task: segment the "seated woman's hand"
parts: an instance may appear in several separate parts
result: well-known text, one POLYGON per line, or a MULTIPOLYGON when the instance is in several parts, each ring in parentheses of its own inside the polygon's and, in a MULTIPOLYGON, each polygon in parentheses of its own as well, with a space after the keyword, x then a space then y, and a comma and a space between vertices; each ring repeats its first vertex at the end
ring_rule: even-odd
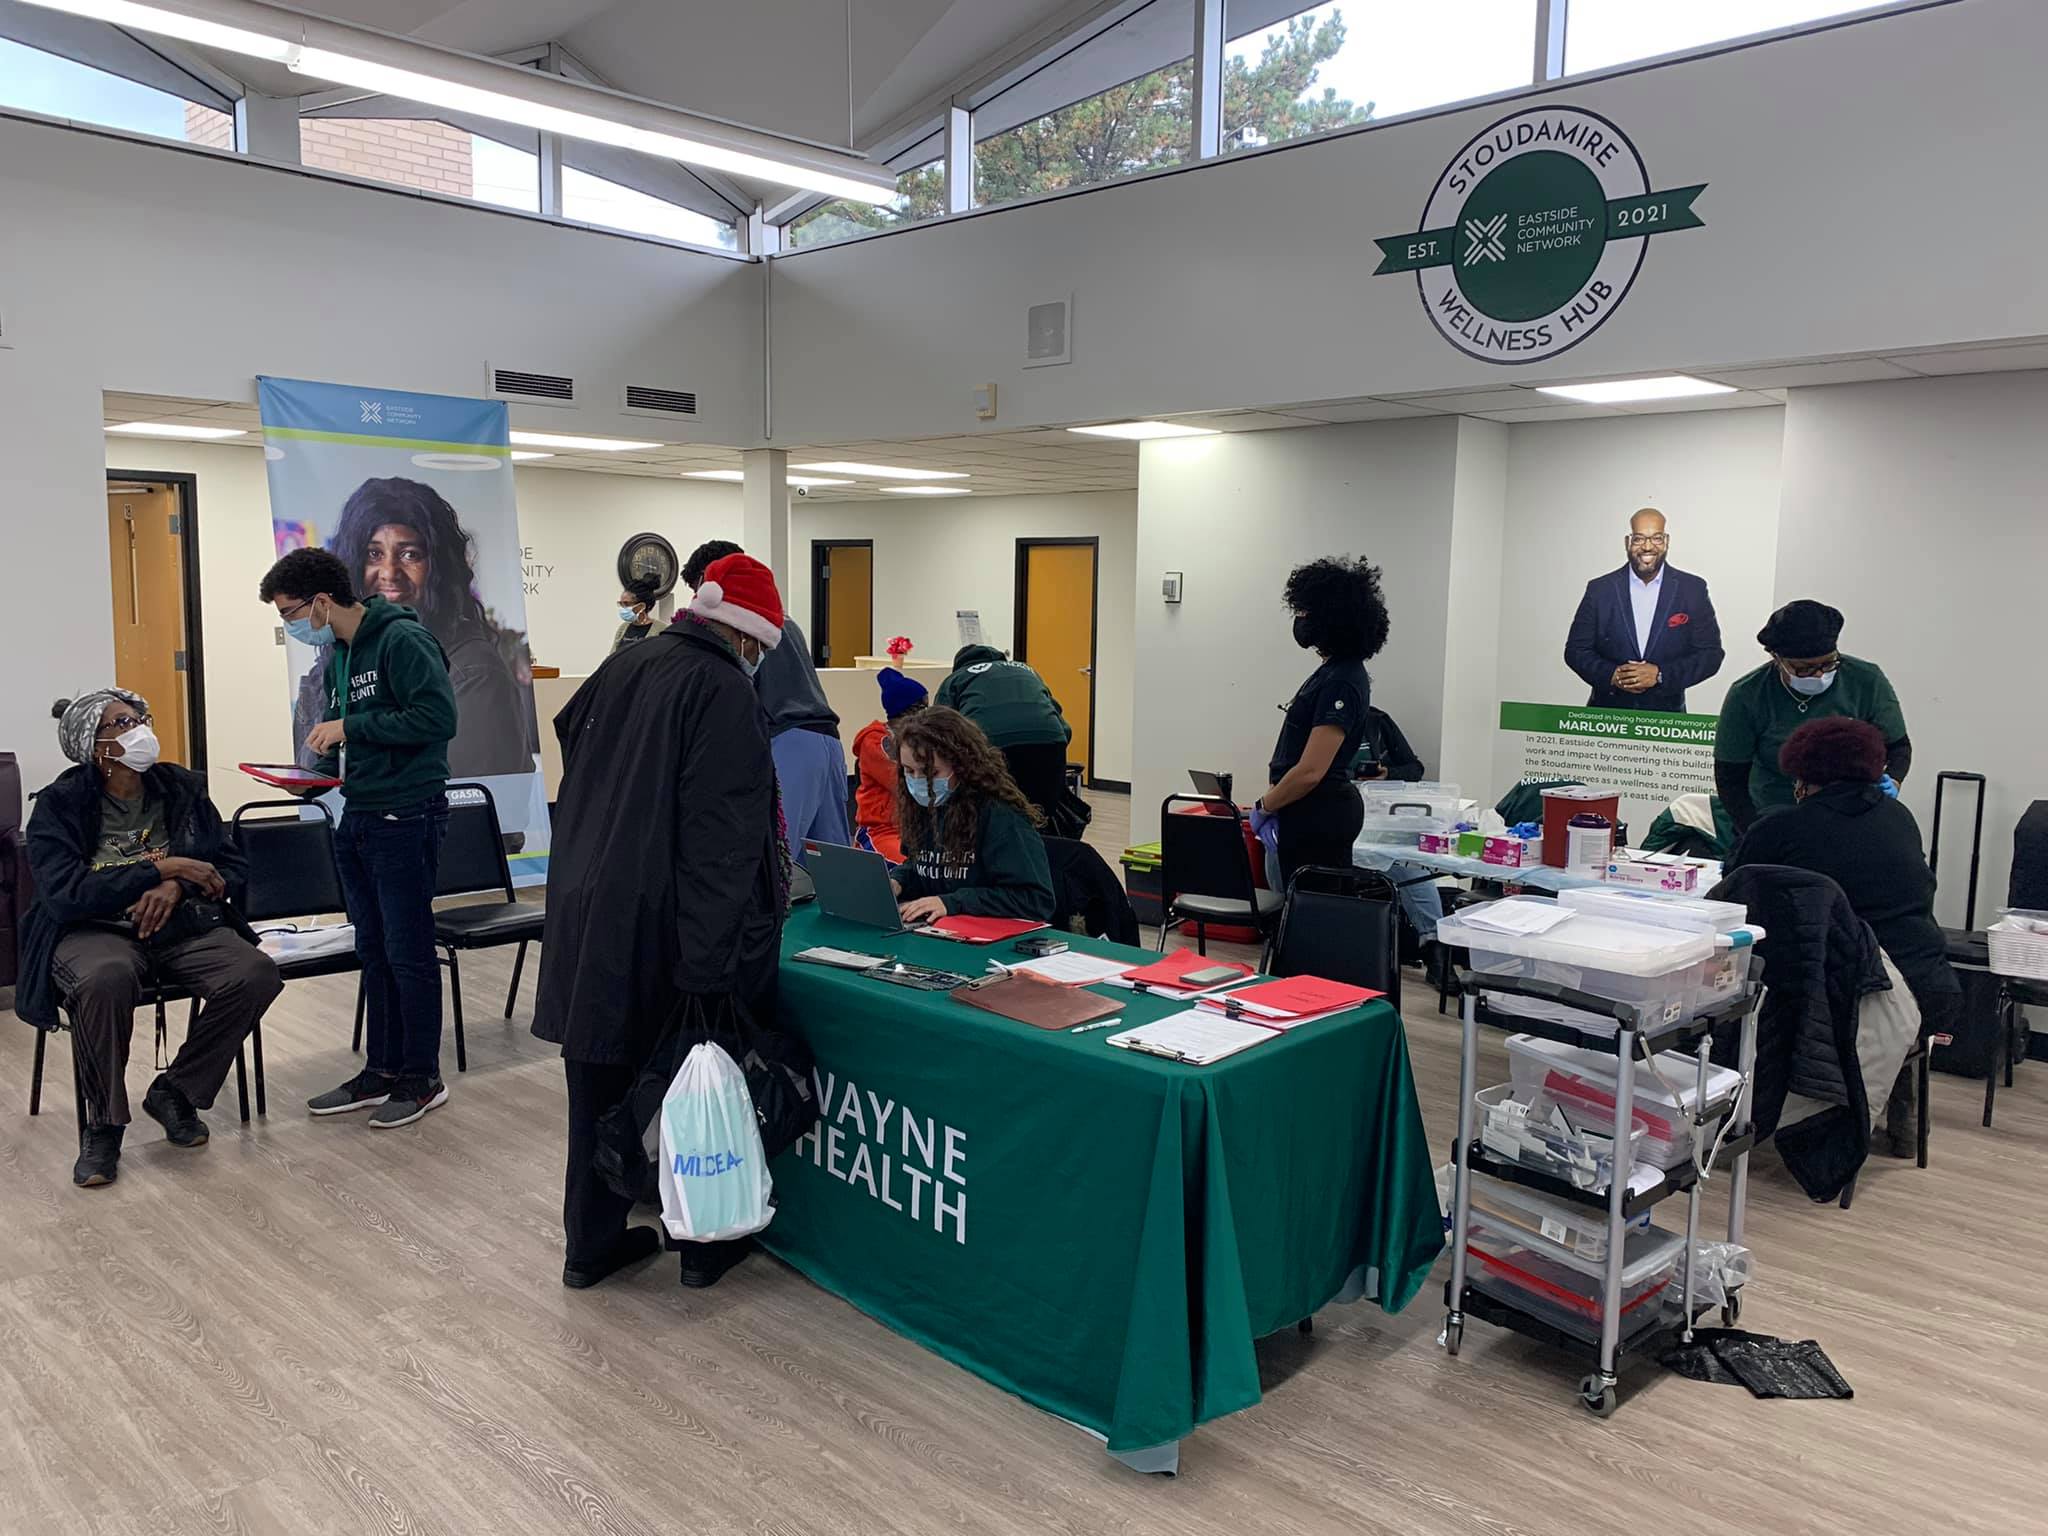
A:
POLYGON ((163 928, 173 910, 183 896, 183 888, 176 878, 166 878, 137 901, 128 911, 128 915, 134 923, 138 939, 147 940, 163 928))
POLYGON ((906 925, 929 924, 949 914, 943 898, 928 896, 901 903, 899 907, 899 914, 906 925))
POLYGON ((225 894, 225 883, 215 866, 205 861, 191 858, 172 856, 158 860, 157 869, 169 880, 183 881, 198 888, 209 898, 218 899, 225 894))

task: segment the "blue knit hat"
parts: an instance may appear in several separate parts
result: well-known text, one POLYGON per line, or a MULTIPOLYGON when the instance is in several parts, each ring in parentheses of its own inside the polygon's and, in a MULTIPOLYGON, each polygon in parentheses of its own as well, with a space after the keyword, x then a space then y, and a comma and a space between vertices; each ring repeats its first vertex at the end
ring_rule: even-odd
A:
POLYGON ((928 692, 924 685, 908 677, 896 668, 883 668, 879 674, 879 684, 883 711, 886 718, 892 719, 926 703, 928 699, 928 692))

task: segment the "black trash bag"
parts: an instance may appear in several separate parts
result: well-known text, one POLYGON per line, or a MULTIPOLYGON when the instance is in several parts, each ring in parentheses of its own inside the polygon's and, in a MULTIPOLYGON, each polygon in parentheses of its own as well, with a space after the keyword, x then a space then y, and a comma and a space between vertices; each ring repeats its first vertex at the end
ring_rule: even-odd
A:
POLYGON ((1709 1329, 1696 1332, 1692 1343, 1677 1345, 1662 1358, 1662 1365, 1689 1379, 1747 1388, 1754 1397, 1805 1400, 1853 1398, 1853 1391, 1815 1340, 1789 1341, 1734 1329, 1709 1329))
POLYGON ((811 1051, 801 1039, 782 1032, 753 1026, 733 1000, 684 997, 625 1099, 600 1116, 593 1167, 615 1193, 636 1203, 658 1203, 655 1124, 667 1089, 691 1049, 707 1040, 718 1044, 732 1056, 747 1080, 765 1152, 770 1161, 802 1137, 819 1119, 811 1051))

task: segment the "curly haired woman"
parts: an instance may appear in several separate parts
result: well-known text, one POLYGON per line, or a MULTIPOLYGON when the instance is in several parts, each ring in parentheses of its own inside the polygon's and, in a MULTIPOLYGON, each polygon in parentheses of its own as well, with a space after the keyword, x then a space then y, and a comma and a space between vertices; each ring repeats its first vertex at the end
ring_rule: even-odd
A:
POLYGON ((1050 869, 1038 827, 1040 817, 1015 784, 1000 753, 978 727, 954 709, 933 706, 905 717, 895 728, 899 783, 898 818, 904 863, 892 876, 905 923, 927 923, 951 914, 1050 920, 1055 908, 1050 869))
POLYGON ((1363 819, 1363 806, 1349 771, 1369 718, 1370 682, 1363 663, 1384 647, 1390 625, 1378 568, 1362 558, 1326 557, 1295 568, 1286 581, 1284 603, 1293 613, 1293 637, 1298 645, 1316 652, 1322 661, 1289 702, 1269 767, 1269 789, 1254 808, 1255 820, 1268 815, 1277 821, 1279 859, 1284 880, 1306 865, 1349 866, 1363 819))

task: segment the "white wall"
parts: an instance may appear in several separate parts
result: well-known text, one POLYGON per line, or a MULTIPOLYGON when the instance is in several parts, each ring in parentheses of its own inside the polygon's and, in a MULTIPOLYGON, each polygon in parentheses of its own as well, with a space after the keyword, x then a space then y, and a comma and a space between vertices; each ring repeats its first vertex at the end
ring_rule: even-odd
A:
MULTIPOLYGON (((1989 779, 1978 921, 1982 925, 2006 899, 2013 823, 2032 800, 2048 793, 2048 711, 2043 708, 2041 627, 2034 592, 2048 563, 2048 520, 2041 501, 2048 478, 2048 373, 2033 372, 1795 391, 1785 414, 1783 503, 1777 545, 1776 600, 1816 597, 1845 611, 1844 650, 1881 665, 1898 691, 1916 756, 1902 796, 1930 836, 1935 774, 1945 769, 1983 772, 1989 779)), ((1949 797, 1938 910, 1947 924, 1962 924, 1972 795, 1964 785, 1949 797)))
POLYGON ((773 264, 776 430, 813 442, 976 431, 973 388, 999 383, 1003 431, 1023 426, 1512 382, 1522 384, 2048 334, 2048 201, 2011 194, 2038 181, 2037 145, 2048 138, 2048 94, 2039 89, 2039 61, 2048 51, 2048 7, 2035 0, 1964 0, 1603 80, 1565 82, 1551 91, 1008 210, 777 259, 773 264), (1707 183, 1696 207, 1706 227, 1656 236, 1626 302, 1601 330, 1571 351, 1526 367, 1469 360, 1440 337, 1423 313, 1413 276, 1373 276, 1376 238, 1412 231, 1433 185, 1459 149, 1485 126, 1536 101, 1576 105, 1612 118, 1638 147, 1656 190, 1707 183), (1026 308, 1073 294, 1071 365, 1026 370, 1026 308), (2000 236, 1939 250, 1902 232, 1979 230, 1995 208, 2000 236))
POLYGON ((1463 421, 1458 432, 1451 518, 1447 611, 1451 617, 1444 639, 1444 696, 1442 746, 1438 758, 1427 763, 1429 773, 1478 797, 1488 794, 1493 779, 1502 629, 1501 580, 1508 559, 1505 534, 1510 428, 1490 421, 1463 421))
POLYGON ((576 411, 514 406, 514 423, 565 430, 744 443, 760 430, 759 270, 720 258, 307 177, 250 163, 15 119, 0 119, 0 303, 8 347, 0 348, 0 461, 7 465, 9 493, 0 507, 0 541, 40 557, 0 578, 0 653, 11 658, 0 698, 0 743, 24 754, 24 778, 39 785, 59 768, 36 657, 60 658, 64 672, 106 677, 112 669, 110 606, 95 575, 84 589, 33 572, 106 570, 102 391, 112 389, 213 399, 251 399, 258 372, 469 395, 481 393, 486 363, 565 370, 578 376, 590 402, 576 411), (686 431, 623 415, 615 406, 626 381, 697 388, 702 414, 686 431))
POLYGON ((1013 651, 1017 540, 1090 535, 1099 539, 1095 768, 1097 778, 1131 781, 1134 650, 1132 596, 1136 570, 1137 496, 1129 491, 1065 495, 954 498, 929 506, 799 499, 792 502, 790 608, 810 633, 811 544, 820 539, 874 539, 874 636, 878 648, 897 633, 914 639, 919 657, 949 661, 958 646, 956 610, 978 609, 987 642, 1013 651))
POLYGON ((1393 715, 1427 765, 1437 767, 1442 738, 1453 497, 1460 425, 1451 417, 1147 442, 1142 448, 1138 502, 1133 838, 1140 842, 1156 836, 1159 806, 1166 793, 1188 789, 1188 768, 1232 771, 1245 804, 1263 787, 1282 707, 1317 663, 1293 642, 1281 592, 1291 567, 1325 555, 1366 555, 1382 567, 1392 626, 1389 644, 1369 665, 1374 703, 1393 715), (1185 572, 1184 602, 1167 606, 1157 596, 1157 578, 1168 569, 1185 572))
MULTIPOLYGON (((741 489, 731 484, 550 470, 529 465, 517 469, 516 490, 523 543, 529 551, 527 607, 530 641, 535 661, 560 667, 566 675, 588 674, 607 657, 616 627, 617 553, 630 536, 649 531, 665 535, 685 562, 696 545, 713 538, 739 540, 741 489)), ((687 589, 679 587, 671 601, 687 602, 687 589)))

